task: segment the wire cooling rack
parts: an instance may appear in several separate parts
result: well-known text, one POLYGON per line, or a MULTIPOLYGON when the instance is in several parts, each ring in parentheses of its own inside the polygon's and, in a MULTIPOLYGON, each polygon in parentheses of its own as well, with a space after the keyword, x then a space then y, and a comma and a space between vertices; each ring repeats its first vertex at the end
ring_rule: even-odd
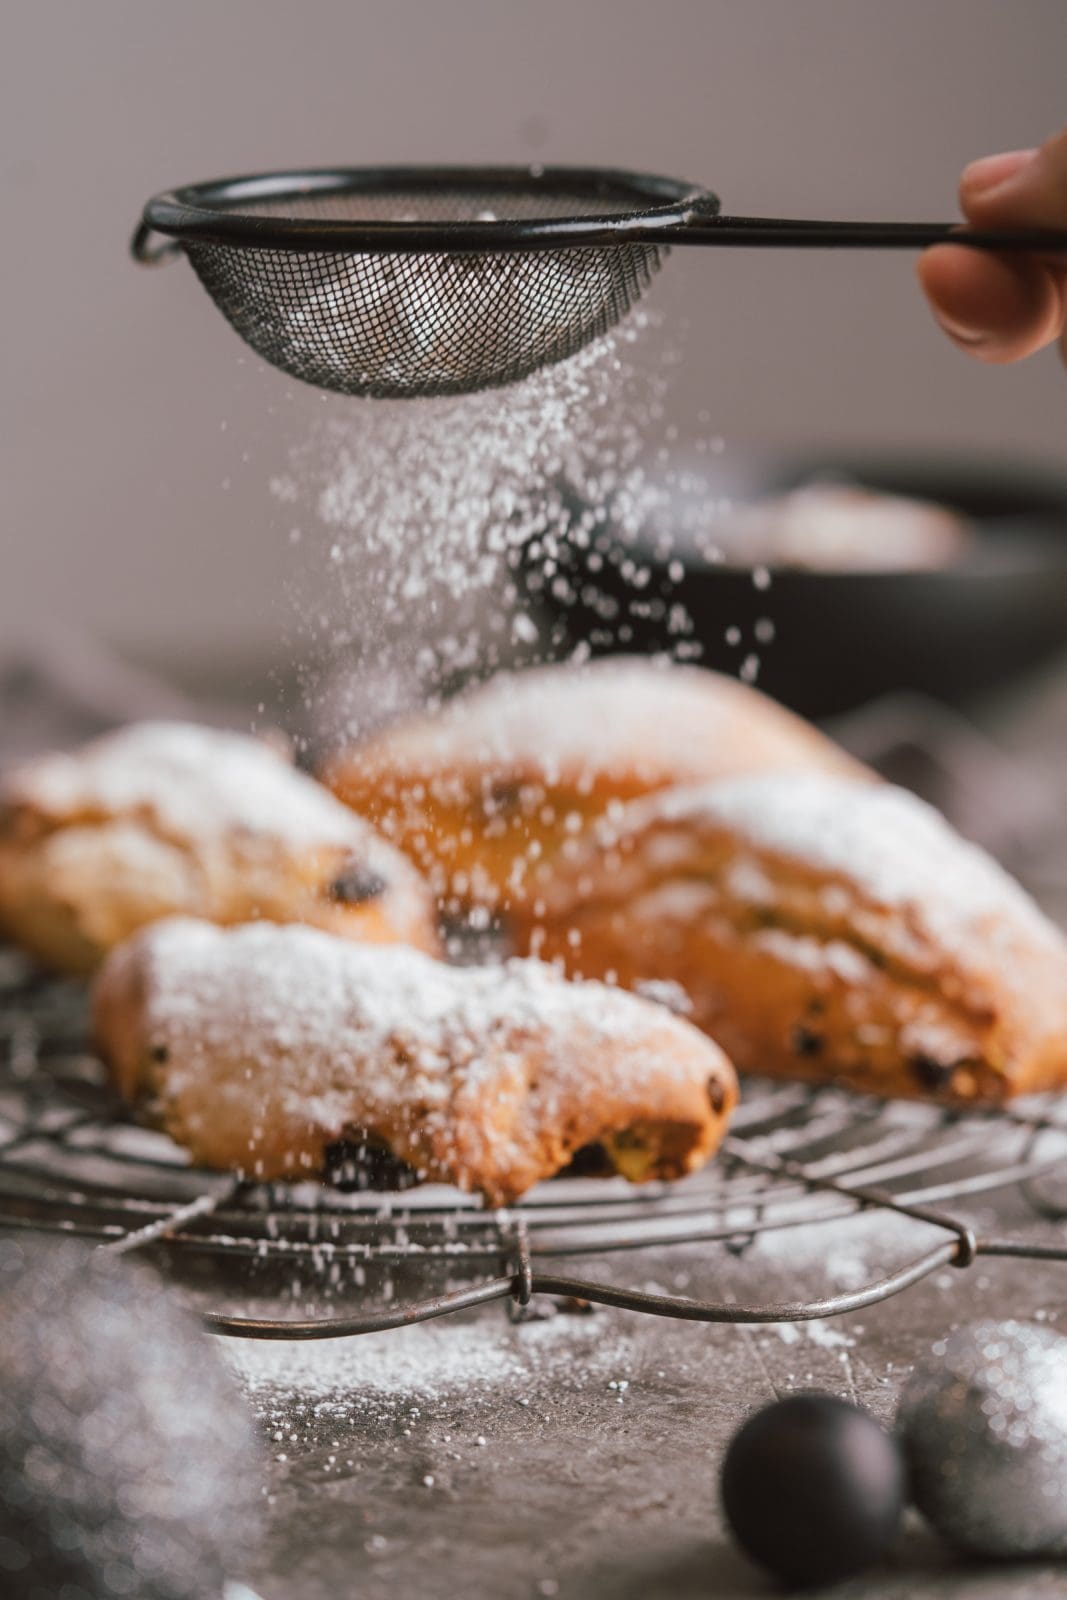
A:
POLYGON ((40 975, 16 953, 0 948, 0 1229, 37 1229, 83 1236, 113 1254, 149 1249, 173 1272, 209 1261, 225 1283, 250 1283, 274 1270, 326 1287, 325 1308, 303 1317, 204 1312, 206 1324, 218 1334, 262 1338, 325 1338, 391 1329, 500 1299, 520 1319, 535 1296, 560 1297, 693 1321, 745 1322, 798 1321, 860 1309, 907 1289, 943 1266, 970 1267, 980 1256, 1010 1256, 1067 1262, 1067 1238, 1044 1223, 1067 1220, 1067 1099, 1047 1096, 1006 1112, 968 1114, 795 1085, 749 1083, 723 1150, 706 1172, 680 1182, 633 1187, 619 1179, 563 1177, 540 1186, 510 1211, 490 1211, 456 1190, 432 1185, 401 1193, 313 1184, 260 1184, 193 1168, 170 1139, 134 1125, 112 1095, 87 1041, 85 986, 40 975), (841 1221, 875 1210, 897 1213, 936 1228, 923 1252, 873 1281, 824 1297, 775 1304, 746 1299, 715 1302, 637 1290, 620 1281, 594 1281, 558 1270, 566 1260, 594 1256, 625 1265, 627 1252, 701 1243, 743 1255, 760 1236, 841 1221), (976 1196, 1012 1187, 1024 1196, 1032 1224, 1009 1238, 977 1235, 963 1212, 976 1196))

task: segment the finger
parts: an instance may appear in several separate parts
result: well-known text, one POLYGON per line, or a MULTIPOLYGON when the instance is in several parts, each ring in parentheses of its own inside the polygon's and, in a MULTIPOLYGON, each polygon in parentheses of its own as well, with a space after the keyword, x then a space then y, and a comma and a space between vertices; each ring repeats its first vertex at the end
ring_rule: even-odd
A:
POLYGON ((970 222, 979 227, 1044 227, 1067 228, 1067 132, 1066 128, 1035 151, 1012 152, 975 162, 964 171, 960 185, 960 201, 963 212, 970 222))
POLYGON ((1028 148, 984 157, 969 164, 962 173, 959 186, 959 197, 961 209, 966 216, 971 216, 971 206, 980 207, 983 195, 989 195, 1013 179, 1038 156, 1037 148, 1028 148))
POLYGON ((937 320, 955 344, 977 358, 994 364, 1020 360, 1058 339, 1064 331, 1065 297, 1064 273, 1027 257, 999 256, 960 245, 939 245, 925 252, 918 262, 918 276, 937 320))

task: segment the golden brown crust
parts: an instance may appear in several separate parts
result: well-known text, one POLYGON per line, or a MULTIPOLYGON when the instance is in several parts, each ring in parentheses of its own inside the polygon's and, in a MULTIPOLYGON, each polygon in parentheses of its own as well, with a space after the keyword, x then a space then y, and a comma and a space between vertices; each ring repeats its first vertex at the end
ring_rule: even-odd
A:
POLYGON ((962 840, 928 807, 902 791, 818 775, 767 776, 672 792, 628 808, 612 830, 583 838, 543 885, 543 901, 526 912, 520 945, 575 972, 637 987, 650 980, 672 980, 686 992, 694 1022, 712 1033, 743 1071, 843 1082, 886 1095, 991 1103, 1067 1083, 1067 941, 989 858, 962 840))
POLYGON ((327 1148, 341 1139, 381 1142, 423 1178, 452 1182, 503 1205, 568 1164, 578 1150, 599 1145, 615 1169, 636 1180, 679 1177, 700 1167, 717 1147, 737 1096, 730 1062, 711 1041, 661 1008, 596 984, 570 984, 539 962, 514 962, 498 968, 451 968, 407 949, 352 945, 312 929, 258 924, 227 930, 184 918, 156 924, 111 954, 94 988, 94 1035, 120 1092, 206 1165, 272 1178, 321 1172, 327 1148))
POLYGON ((141 927, 168 915, 191 914, 226 924, 254 919, 309 922, 350 938, 408 942, 430 951, 437 949, 433 898, 409 862, 267 744, 243 736, 181 724, 140 724, 95 742, 72 754, 44 756, 8 773, 0 787, 0 929, 47 964, 71 972, 91 972, 112 947, 141 927))
POLYGON ((441 897, 462 906, 474 903, 506 908, 528 898, 532 871, 552 859, 564 842, 616 804, 674 785, 755 771, 823 769, 859 776, 865 770, 815 729, 750 687, 714 672, 635 658, 610 658, 579 667, 563 665, 500 676, 451 702, 439 714, 410 717, 336 757, 324 769, 323 780, 347 803, 374 823, 430 876, 441 897))

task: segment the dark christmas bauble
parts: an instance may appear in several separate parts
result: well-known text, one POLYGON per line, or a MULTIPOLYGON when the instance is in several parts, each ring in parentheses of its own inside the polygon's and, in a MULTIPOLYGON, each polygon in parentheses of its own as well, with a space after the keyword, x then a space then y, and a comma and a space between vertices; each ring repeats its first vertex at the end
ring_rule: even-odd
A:
POLYGON ((52 1600, 63 1594, 86 1600, 221 1600, 226 1575, 239 1567, 258 1518, 260 1483, 258 1451, 241 1398, 207 1335, 170 1296, 152 1271, 129 1262, 113 1262, 73 1243, 56 1244, 0 1238, 0 1592, 6 1600, 52 1600))
POLYGON ((865 1412, 833 1396, 811 1393, 795 1395, 770 1405, 749 1418, 732 1440, 723 1463, 721 1489, 726 1518, 740 1545, 751 1558, 791 1586, 834 1582, 878 1561, 895 1541, 904 1505, 905 1475, 901 1454, 894 1440, 865 1412))

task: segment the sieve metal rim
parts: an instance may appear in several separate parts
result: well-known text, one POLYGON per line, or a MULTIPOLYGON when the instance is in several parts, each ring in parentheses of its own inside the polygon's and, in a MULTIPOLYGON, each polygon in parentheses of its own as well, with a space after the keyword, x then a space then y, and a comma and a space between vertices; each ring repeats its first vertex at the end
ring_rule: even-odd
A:
POLYGON ((358 253, 487 253, 663 242, 660 230, 719 215, 720 199, 705 187, 669 177, 611 169, 564 166, 394 166, 312 168, 238 176, 185 185, 157 194, 146 203, 132 246, 135 256, 146 259, 149 234, 161 234, 181 245, 213 244, 245 249, 358 253), (249 202, 313 195, 440 190, 451 188, 573 194, 578 205, 583 197, 615 196, 633 204, 615 214, 579 213, 572 217, 540 217, 444 222, 276 217, 236 209, 249 202), (655 242, 644 236, 655 229, 655 242))

